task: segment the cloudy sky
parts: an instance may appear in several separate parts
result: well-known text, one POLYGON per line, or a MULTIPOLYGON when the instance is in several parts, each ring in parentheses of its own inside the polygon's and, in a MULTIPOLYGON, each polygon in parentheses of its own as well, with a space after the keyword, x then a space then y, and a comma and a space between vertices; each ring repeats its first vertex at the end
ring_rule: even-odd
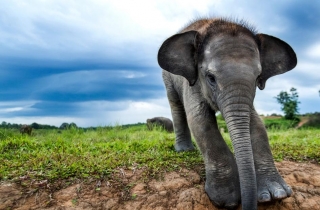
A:
POLYGON ((257 90, 255 105, 260 114, 282 113, 274 97, 281 91, 288 91, 292 87, 298 88, 300 113, 320 111, 320 25, 320 1, 281 0, 259 1, 253 0, 129 0, 31 0, 27 1, 11 0, 2 0, 0 8, 0 121, 15 123, 30 123, 34 122, 59 126, 64 122, 74 122, 79 126, 97 126, 143 122, 148 118, 156 116, 171 117, 170 111, 161 77, 161 70, 157 63, 157 51, 165 39, 174 34, 191 20, 197 17, 228 17, 244 19, 256 27, 258 32, 272 35, 284 40, 292 46, 298 56, 298 64, 295 69, 285 74, 269 79, 263 91, 257 90))

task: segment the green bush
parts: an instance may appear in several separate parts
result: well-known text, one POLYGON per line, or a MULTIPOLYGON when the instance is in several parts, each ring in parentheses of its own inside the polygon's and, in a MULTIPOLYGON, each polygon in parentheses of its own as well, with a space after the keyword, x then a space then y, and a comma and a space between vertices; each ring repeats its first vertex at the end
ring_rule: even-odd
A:
POLYGON ((308 128, 306 127, 313 128, 320 128, 320 113, 318 112, 315 113, 309 116, 309 118, 308 122, 307 122, 301 127, 308 128))
POLYGON ((266 118, 263 120, 265 125, 266 129, 271 130, 275 130, 273 129, 280 130, 285 130, 296 127, 300 121, 301 120, 297 118, 293 120, 288 120, 284 118, 266 118))

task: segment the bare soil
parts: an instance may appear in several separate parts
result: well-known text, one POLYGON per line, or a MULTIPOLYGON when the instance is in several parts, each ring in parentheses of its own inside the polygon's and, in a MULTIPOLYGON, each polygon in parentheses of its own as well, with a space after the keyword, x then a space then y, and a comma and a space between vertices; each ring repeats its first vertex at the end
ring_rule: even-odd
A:
POLYGON ((295 128, 296 129, 298 129, 308 122, 309 122, 309 118, 303 117, 302 117, 299 123, 295 128))
MULTIPOLYGON (((210 209, 214 210, 219 209, 213 206, 204 191, 204 180, 203 169, 194 171, 185 169, 175 172, 171 172, 165 173, 157 179, 146 179, 143 170, 127 170, 119 169, 119 173, 113 175, 114 177, 109 180, 74 180, 72 185, 65 181, 57 181, 58 185, 51 184, 45 181, 39 182, 23 182, 28 177, 20 177, 21 181, 19 183, 5 182, 0 184, 0 209, 17 209, 21 210, 34 209, 40 209, 61 210, 68 209, 73 210, 80 209, 97 209, 128 210, 141 209, 164 210, 170 209, 175 210, 201 210, 210 209)), ((259 210, 279 210, 292 209, 311 210, 320 210, 320 165, 309 163, 299 163, 287 161, 275 163, 279 171, 289 185, 293 188, 294 194, 289 198, 271 203, 263 204, 259 204, 259 210)))

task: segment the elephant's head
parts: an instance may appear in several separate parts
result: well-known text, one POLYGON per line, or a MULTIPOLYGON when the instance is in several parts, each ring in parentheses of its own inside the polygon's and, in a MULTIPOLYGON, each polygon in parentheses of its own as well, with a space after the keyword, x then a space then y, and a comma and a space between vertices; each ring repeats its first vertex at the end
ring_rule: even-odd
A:
POLYGON ((147 126, 149 130, 151 130, 156 126, 162 125, 160 124, 159 124, 158 120, 155 118, 150 118, 152 119, 147 119, 146 123, 147 121, 147 126))
POLYGON ((201 86, 201 92, 213 109, 219 109, 225 118, 234 149, 240 179, 241 193, 243 209, 249 209, 257 203, 256 181, 249 126, 250 124, 250 115, 253 105, 253 100, 255 95, 256 85, 262 90, 265 86, 266 80, 271 77, 288 71, 292 69, 296 66, 297 61, 295 53, 291 47, 283 41, 275 37, 264 34, 258 34, 241 24, 232 23, 223 20, 219 20, 212 23, 210 27, 202 34, 196 31, 190 31, 174 35, 166 40, 161 47, 158 54, 158 61, 160 66, 165 70, 177 75, 182 76, 188 80, 190 86, 197 85, 201 86))

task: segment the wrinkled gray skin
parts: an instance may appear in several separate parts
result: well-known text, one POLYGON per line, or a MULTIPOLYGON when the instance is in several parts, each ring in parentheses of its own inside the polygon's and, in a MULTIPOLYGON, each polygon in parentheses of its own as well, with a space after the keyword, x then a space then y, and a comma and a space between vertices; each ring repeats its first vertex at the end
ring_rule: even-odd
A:
POLYGON ((218 206, 228 208, 236 208, 241 201, 243 210, 257 209, 257 201, 264 202, 285 198, 291 195, 292 191, 279 174, 274 164, 268 141, 266 130, 253 105, 256 88, 264 89, 266 80, 271 77, 288 71, 294 68, 297 62, 296 55, 290 46, 280 39, 264 34, 257 34, 244 24, 231 22, 224 19, 202 19, 193 22, 177 34, 167 39, 162 45, 158 53, 158 62, 163 70, 163 77, 171 109, 176 137, 175 147, 177 151, 194 150, 191 140, 190 129, 205 160, 206 176, 205 190, 212 201, 218 206), (215 114, 219 109, 226 121, 235 152, 235 158, 228 148, 218 129, 215 114))
POLYGON ((147 121, 147 126, 149 130, 152 130, 154 126, 159 126, 166 130, 168 132, 173 132, 173 125, 172 121, 168 118, 162 117, 153 117, 155 118, 147 119, 146 123, 147 121))

